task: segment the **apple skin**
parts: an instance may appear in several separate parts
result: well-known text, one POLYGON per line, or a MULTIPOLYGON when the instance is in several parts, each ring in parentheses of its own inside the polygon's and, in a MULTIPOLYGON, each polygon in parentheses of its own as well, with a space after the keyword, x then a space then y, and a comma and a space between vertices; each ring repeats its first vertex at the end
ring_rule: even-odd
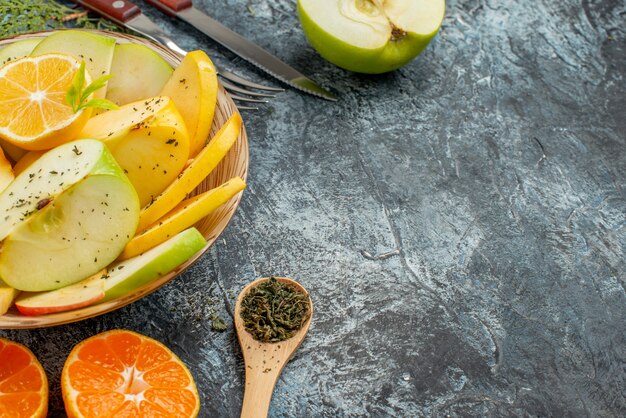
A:
POLYGON ((192 227, 185 230, 159 245, 138 256, 114 264, 109 267, 104 289, 105 293, 104 302, 129 295, 134 291, 173 270, 188 260, 206 245, 206 240, 198 230, 192 227))
POLYGON ((0 50, 0 66, 1 66, 9 62, 29 55, 32 51, 39 43, 41 39, 30 39, 16 42, 0 50))
POLYGON ((303 30, 307 38, 316 51, 324 58, 335 65, 350 71, 369 74, 379 74, 395 70, 407 64, 420 54, 437 34, 440 26, 430 34, 424 35, 409 33, 399 41, 391 41, 381 48, 373 49, 358 48, 334 37, 322 28, 309 17, 298 0, 297 10, 303 30))
POLYGON ((81 281, 73 285, 66 286, 59 289, 47 292, 33 293, 25 292, 20 295, 15 302, 15 306, 22 315, 29 316, 34 316, 67 311, 91 305, 98 301, 104 297, 104 277, 106 277, 106 269, 105 269, 88 278, 81 281))

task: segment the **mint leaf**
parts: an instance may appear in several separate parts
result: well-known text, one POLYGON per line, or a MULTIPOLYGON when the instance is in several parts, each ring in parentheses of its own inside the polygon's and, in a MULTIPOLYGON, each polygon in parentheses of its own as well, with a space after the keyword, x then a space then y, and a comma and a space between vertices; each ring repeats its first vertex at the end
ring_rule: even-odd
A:
POLYGON ((89 101, 82 105, 83 108, 98 108, 108 110, 116 110, 120 108, 113 102, 105 99, 100 99, 96 98, 89 101))
POLYGON ((109 110, 114 110, 119 108, 116 104, 108 100, 99 98, 88 100, 91 95, 96 91, 104 87, 108 81, 112 76, 111 74, 100 77, 85 87, 85 64, 82 60, 80 66, 73 78, 71 85, 66 94, 66 103, 71 106, 74 114, 86 108, 99 108, 109 110))
POLYGON ((84 90, 81 95, 81 102, 84 102, 91 94, 105 86, 107 82, 113 75, 109 74, 101 77, 95 80, 88 86, 84 90))

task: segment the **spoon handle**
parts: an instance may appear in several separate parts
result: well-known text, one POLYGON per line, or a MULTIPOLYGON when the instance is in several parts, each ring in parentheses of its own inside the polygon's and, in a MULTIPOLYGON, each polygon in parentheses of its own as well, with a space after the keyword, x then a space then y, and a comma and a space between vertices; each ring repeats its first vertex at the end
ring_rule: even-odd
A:
POLYGON ((281 370, 275 370, 264 371, 256 367, 246 369, 246 379, 243 403, 242 407, 241 418, 263 418, 267 417, 273 390, 281 370))

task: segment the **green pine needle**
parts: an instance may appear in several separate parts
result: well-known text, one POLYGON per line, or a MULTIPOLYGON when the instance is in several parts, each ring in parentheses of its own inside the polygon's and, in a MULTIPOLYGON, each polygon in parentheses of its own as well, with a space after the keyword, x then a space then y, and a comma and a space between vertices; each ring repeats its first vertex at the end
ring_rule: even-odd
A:
POLYGON ((115 110, 120 108, 114 103, 105 99, 96 98, 88 100, 90 96, 96 91, 104 87, 112 75, 107 75, 100 77, 85 87, 85 64, 82 60, 80 66, 73 79, 71 85, 66 94, 66 103, 71 106, 75 114, 85 108, 97 108, 109 110, 115 110))
POLYGON ((79 28, 124 31, 112 23, 99 17, 95 17, 79 13, 85 10, 81 8, 73 9, 53 0, 0 0, 0 39, 22 33, 71 27, 79 28))

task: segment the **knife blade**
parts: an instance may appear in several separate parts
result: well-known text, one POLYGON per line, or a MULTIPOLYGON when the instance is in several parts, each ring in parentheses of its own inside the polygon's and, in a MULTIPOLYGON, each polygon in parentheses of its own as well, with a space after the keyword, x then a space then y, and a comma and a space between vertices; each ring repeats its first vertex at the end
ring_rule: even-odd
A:
MULTIPOLYGON (((71 0, 88 9, 96 12, 120 26, 125 27, 143 35, 148 38, 156 42, 164 45, 175 52, 183 56, 188 53, 181 48, 158 26, 155 23, 142 13, 139 7, 127 0, 122 1, 118 0, 71 0)), ((225 79, 256 89, 271 91, 284 91, 280 88, 275 88, 257 84, 249 80, 246 80, 227 70, 220 68, 216 65, 217 73, 225 79)), ((270 95, 244 90, 234 85, 228 90, 234 90, 250 96, 271 97, 270 95)), ((227 81, 222 80, 222 84, 226 87, 227 81)), ((240 109, 246 109, 246 107, 239 106, 240 109)), ((250 101, 249 98, 242 101, 250 101)))
POLYGON ((262 48, 218 22, 193 6, 192 0, 145 0, 167 14, 179 18, 195 27, 215 41, 277 79, 302 91, 332 101, 338 100, 334 95, 321 87, 301 73, 262 48))

